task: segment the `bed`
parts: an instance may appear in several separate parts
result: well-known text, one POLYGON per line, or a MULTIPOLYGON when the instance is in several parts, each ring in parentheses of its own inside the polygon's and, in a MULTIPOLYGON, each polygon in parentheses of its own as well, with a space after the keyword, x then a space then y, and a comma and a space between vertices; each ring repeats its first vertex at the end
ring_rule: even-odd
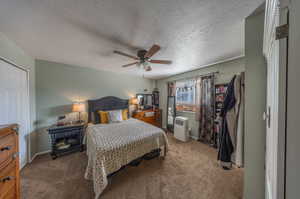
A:
POLYGON ((128 109, 128 100, 120 99, 116 97, 105 97, 100 99, 88 101, 88 106, 89 122, 94 123, 87 127, 85 138, 87 149, 88 163, 85 174, 85 178, 89 180, 93 180, 95 198, 98 199, 105 188, 108 184, 108 177, 122 168, 127 165, 135 162, 158 152, 163 157, 166 155, 168 143, 167 138, 163 130, 147 123, 131 118, 118 123, 98 124, 99 116, 97 113, 100 110, 104 111, 124 109, 128 109))

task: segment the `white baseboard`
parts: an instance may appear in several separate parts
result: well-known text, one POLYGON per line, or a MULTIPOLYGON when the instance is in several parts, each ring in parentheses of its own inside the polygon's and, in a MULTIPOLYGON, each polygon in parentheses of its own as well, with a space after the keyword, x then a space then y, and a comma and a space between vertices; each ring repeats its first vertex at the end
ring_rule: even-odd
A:
POLYGON ((24 163, 22 164, 21 162, 19 169, 20 170, 22 170, 27 164, 28 163, 24 163))
POLYGON ((46 150, 48 151, 40 152, 36 153, 33 157, 32 156, 30 160, 23 164, 21 162, 20 167, 19 169, 22 170, 27 164, 32 162, 37 156, 49 153, 52 151, 50 150, 46 150))
POLYGON ((46 154, 51 152, 51 150, 48 150, 46 151, 36 153, 32 158, 31 157, 30 164, 37 156, 46 154))
POLYGON ((194 140, 198 140, 198 137, 191 135, 190 134, 190 138, 194 140))

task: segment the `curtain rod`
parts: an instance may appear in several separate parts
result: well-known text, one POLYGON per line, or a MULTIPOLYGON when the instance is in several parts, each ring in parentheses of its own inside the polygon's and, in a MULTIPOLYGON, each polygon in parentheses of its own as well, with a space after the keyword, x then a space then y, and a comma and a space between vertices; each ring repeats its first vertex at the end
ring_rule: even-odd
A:
POLYGON ((171 82, 183 80, 192 79, 202 77, 213 75, 221 73, 218 71, 214 71, 216 72, 206 73, 208 74, 199 75, 188 77, 187 77, 176 79, 172 81, 167 81, 170 82, 171 82))

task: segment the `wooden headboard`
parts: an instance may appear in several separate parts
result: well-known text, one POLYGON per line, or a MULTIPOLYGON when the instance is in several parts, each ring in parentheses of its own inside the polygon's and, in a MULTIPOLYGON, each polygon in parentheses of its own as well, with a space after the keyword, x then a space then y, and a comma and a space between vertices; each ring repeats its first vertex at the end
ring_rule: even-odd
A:
POLYGON ((108 96, 99 99, 93 100, 88 100, 88 121, 91 122, 92 122, 93 115, 95 120, 95 121, 99 121, 99 115, 94 113, 100 110, 104 111, 115 110, 124 109, 128 109, 129 101, 130 100, 121 99, 117 97, 112 96, 108 96))

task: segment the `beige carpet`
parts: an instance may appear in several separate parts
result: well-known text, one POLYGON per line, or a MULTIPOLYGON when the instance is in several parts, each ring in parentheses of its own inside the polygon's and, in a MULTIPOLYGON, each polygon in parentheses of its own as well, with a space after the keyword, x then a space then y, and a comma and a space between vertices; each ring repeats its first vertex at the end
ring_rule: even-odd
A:
MULTIPOLYGON (((229 171, 225 171, 217 165, 216 157, 217 153, 215 149, 195 141, 184 143, 175 140, 172 136, 168 135, 170 144, 170 150, 165 160, 155 159, 148 161, 144 161, 137 167, 129 167, 115 175, 101 197, 103 199, 206 199, 241 199, 243 186, 243 169, 234 169, 229 171)), ((78 152, 52 160, 49 155, 38 156, 33 162, 25 167, 21 173, 21 189, 22 199, 94 199, 92 184, 90 181, 86 181, 83 177, 87 161, 86 154, 78 152)))

